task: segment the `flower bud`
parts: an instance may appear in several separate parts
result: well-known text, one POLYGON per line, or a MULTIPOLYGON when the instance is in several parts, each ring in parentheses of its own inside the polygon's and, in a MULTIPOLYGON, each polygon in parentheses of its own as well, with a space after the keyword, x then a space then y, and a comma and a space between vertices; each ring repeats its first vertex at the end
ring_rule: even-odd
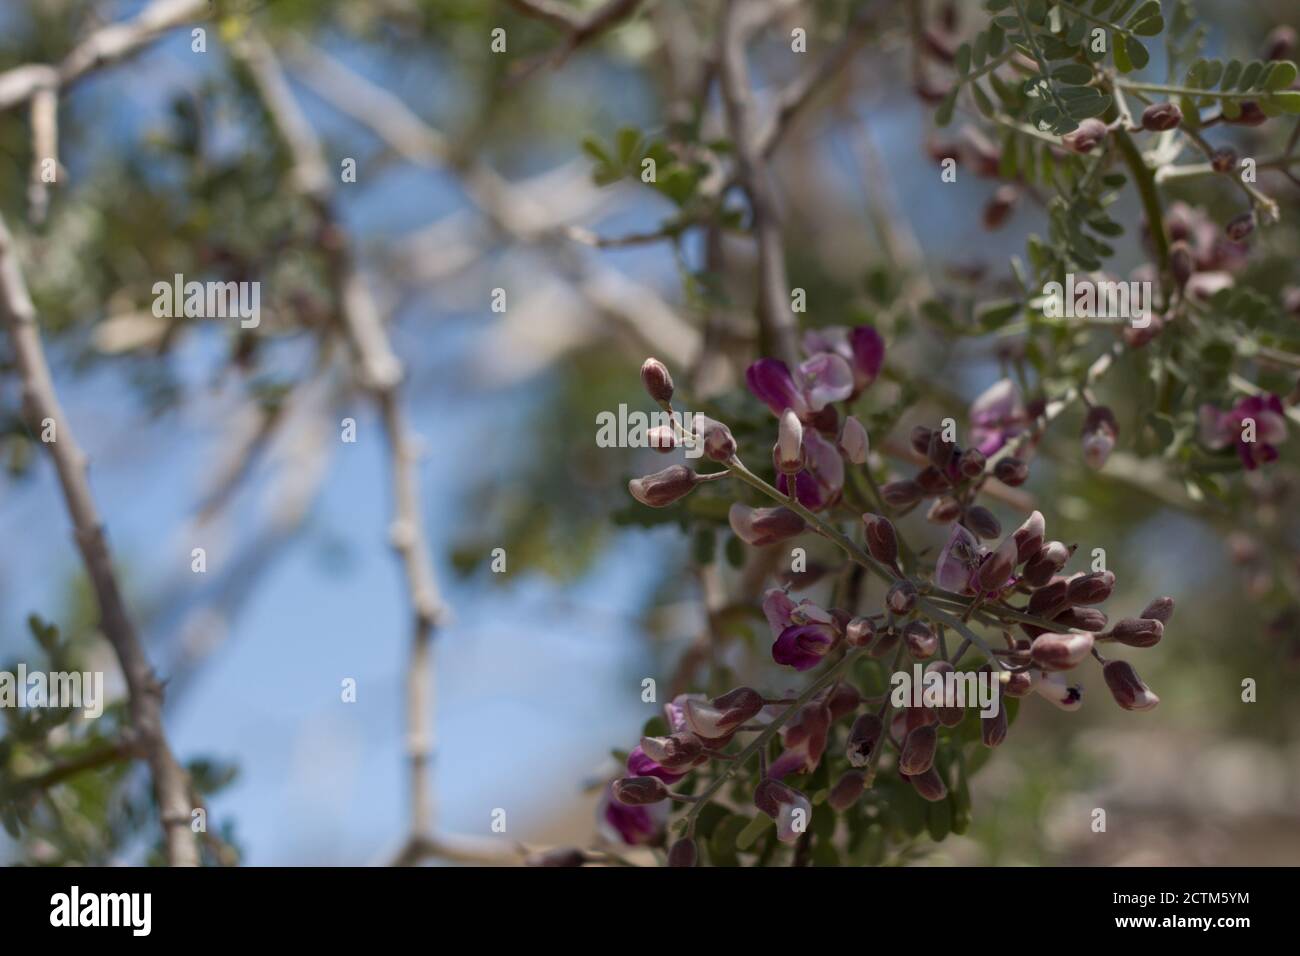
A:
POLYGON ((1254 212, 1247 212, 1239 215, 1230 220, 1225 227, 1225 232, 1230 241, 1241 243, 1254 231, 1255 225, 1254 212))
POLYGON ((1018 671, 1007 674, 1008 679, 1002 688, 1003 697, 1022 698, 1032 692, 1034 680, 1032 671, 1018 671))
POLYGON ((768 778, 760 782, 755 792, 754 801, 756 807, 776 820, 778 839, 784 843, 795 843, 807 829, 811 821, 812 806, 803 794, 772 778, 768 778))
POLYGON ((1030 596, 1026 609, 1029 614, 1041 617, 1047 617, 1054 616, 1067 602, 1069 583, 1062 579, 1057 579, 1033 592, 1030 596))
POLYGON ((872 753, 878 744, 883 732, 883 724, 877 715, 870 713, 859 716, 852 725, 848 738, 846 756, 851 766, 858 768, 867 766, 872 753))
POLYGON ((689 837, 683 837, 675 842, 670 849, 668 856, 668 866, 673 867, 692 867, 696 865, 698 853, 695 841, 689 837))
POLYGON ((729 718, 729 714, 711 702, 688 697, 684 705, 685 722, 690 731, 707 742, 724 741, 733 736, 737 722, 729 718))
POLYGON ((1103 674, 1107 685, 1117 703, 1126 710, 1135 711, 1147 711, 1155 708, 1159 702, 1159 698, 1141 679, 1130 663, 1119 660, 1111 660, 1103 667, 1103 674))
POLYGON ((1090 118, 1082 121, 1076 129, 1062 137, 1063 144, 1073 152, 1084 154, 1088 153, 1106 138, 1108 131, 1105 123, 1095 118, 1090 118))
POLYGON ((946 785, 935 767, 931 767, 923 773, 908 777, 909 781, 915 790, 921 797, 930 802, 937 802, 946 798, 948 793, 946 785))
POLYGON ((699 479, 695 472, 685 465, 677 464, 647 476, 633 479, 628 484, 629 491, 636 500, 650 507, 666 507, 676 502, 692 491, 699 479))
POLYGON ((926 518, 930 522, 938 524, 947 524, 957 519, 961 513, 961 504, 951 497, 942 497, 936 499, 927 511, 926 518))
POLYGON ((1017 546, 1017 564, 1024 562, 1037 553, 1042 546, 1045 533, 1045 522, 1041 512, 1035 510, 1025 522, 1014 532, 1013 537, 1017 546))
POLYGON ((613 795, 619 802, 630 806, 647 805, 661 802, 669 797, 667 786, 658 778, 651 776, 621 778, 613 782, 613 795))
POLYGON ((1003 225, 1013 210, 1020 196, 1020 191, 1017 187, 1009 185, 1003 185, 996 190, 986 203, 982 215, 982 223, 985 229, 991 231, 998 229, 1003 225))
POLYGON ((974 448, 962 450, 958 462, 958 471, 964 478, 971 479, 977 478, 983 474, 987 463, 987 458, 982 452, 974 448))
POLYGON ((913 428, 910 434, 910 442, 913 449, 918 453, 922 455, 927 455, 932 433, 931 429, 925 426, 918 425, 913 428))
POLYGON ((1142 648, 1154 646, 1163 638, 1164 625, 1159 619, 1135 618, 1120 620, 1105 636, 1127 646, 1142 648))
POLYGON ((650 429, 647 433, 647 444, 653 449, 661 453, 668 453, 679 444, 674 430, 671 426, 659 425, 650 429))
POLYGON ((704 454, 712 460, 720 462, 727 462, 735 455, 737 448, 736 442, 728 426, 711 418, 699 416, 697 426, 699 434, 703 441, 704 454))
POLYGON ((748 687, 738 687, 714 699, 710 702, 723 713, 722 723, 723 727, 735 727, 746 722, 759 713, 765 705, 763 696, 757 691, 748 687))
POLYGON ((994 466, 993 475, 998 481, 1010 487, 1017 487, 1023 484, 1029 477, 1029 467, 1023 460, 1013 457, 1008 457, 998 460, 994 466))
POLYGON ((1033 685, 1033 691, 1062 710, 1075 711, 1082 705, 1082 686, 1068 684, 1064 675, 1060 673, 1040 673, 1033 685))
POLYGON ((885 502, 892 507, 901 508, 914 504, 924 496, 924 492, 922 488, 915 480, 903 479, 887 483, 881 489, 881 494, 885 502))
POLYGON ((981 741, 987 748, 995 748, 1002 744, 1007 735, 1008 727, 1006 709, 1004 702, 1000 700, 996 715, 989 717, 980 716, 981 741))
POLYGON ((938 638, 929 625, 923 621, 915 620, 906 625, 903 631, 903 637, 910 653, 916 660, 924 660, 933 656, 938 649, 938 638))
POLYGON ((777 470, 785 474, 795 474, 803 468, 803 426, 797 414, 787 407, 781 415, 775 452, 777 470))
POLYGON ((932 465, 928 465, 917 473, 914 479, 921 489, 924 495, 935 495, 944 493, 951 488, 952 484, 946 476, 938 469, 932 465))
POLYGON ((863 647, 870 645, 875 637, 875 625, 869 618, 857 617, 851 620, 845 630, 846 641, 850 646, 863 647))
POLYGON ((1068 670, 1078 665, 1088 656, 1093 647, 1094 639, 1090 632, 1071 632, 1063 633, 1045 633, 1035 638, 1031 646, 1031 656, 1034 664, 1045 670, 1054 671, 1068 670))
POLYGON ((765 508, 753 508, 734 502, 729 511, 729 523, 736 535, 748 544, 758 547, 778 543, 797 536, 806 530, 806 523, 802 517, 785 507, 765 508))
MULTIPOLYGON (((947 697, 947 684, 943 684, 946 703, 932 708, 940 725, 951 728, 961 723, 964 717, 964 709, 955 706, 955 702, 947 697)), ((927 678, 930 673, 938 674, 947 682, 947 674, 955 672, 954 666, 946 660, 940 659, 930 663, 926 669, 927 678)))
POLYGON ((938 736, 934 726, 923 726, 912 730, 904 741, 898 765, 900 772, 911 776, 923 773, 932 766, 937 746, 938 736))
POLYGON ((896 532, 892 524, 888 519, 878 515, 867 513, 863 515, 866 544, 869 552, 877 560, 892 567, 896 563, 898 556, 898 542, 896 532))
POLYGON ((1216 173, 1225 174, 1234 172, 1237 165, 1238 154, 1234 148, 1224 146, 1214 150, 1210 158, 1211 167, 1216 173))
POLYGON ((941 472, 945 472, 958 448, 955 443, 944 438, 942 431, 937 430, 932 432, 927 450, 927 455, 931 463, 941 472))
POLYGON ((915 586, 908 580, 895 581, 888 591, 885 600, 886 607, 897 616, 902 616, 911 612, 915 606, 917 595, 915 586))
POLYGON ((986 540, 999 537, 1001 533, 1001 527, 996 517, 986 508, 979 505, 968 508, 964 524, 978 537, 986 540))
POLYGON ((674 389, 672 378, 666 366, 656 358, 647 358, 641 369, 641 378, 644 386, 650 397, 661 404, 665 404, 671 401, 674 389))
POLYGON ((1142 113, 1141 122, 1142 127, 1148 131, 1165 131, 1178 127, 1182 121, 1182 113, 1178 106, 1171 102, 1150 104, 1142 113))
POLYGON ((825 701, 831 722, 837 721, 856 711, 863 701, 861 695, 856 687, 845 681, 840 681, 833 686, 825 701))
POLYGON ((977 572, 977 578, 980 589, 986 592, 998 591, 1005 587, 1015 567, 1017 559, 1017 547, 1014 537, 1006 537, 996 550, 986 555, 977 572))
POLYGON ((1022 579, 1032 587, 1040 588, 1047 584, 1055 574, 1063 568, 1074 550, 1058 541, 1053 541, 1045 545, 1025 563, 1022 579))
POLYGON ((1184 241, 1180 240, 1171 244, 1169 251, 1170 270, 1179 289, 1185 287, 1195 270, 1195 260, 1189 245, 1184 241))
POLYGON ((1142 612, 1140 617, 1159 621, 1163 624, 1167 624, 1171 618, 1174 610, 1174 600, 1170 597, 1165 596, 1154 599, 1142 612))
POLYGON ((850 808, 858 801, 865 789, 866 781, 865 777, 862 773, 854 771, 846 771, 832 788, 827 798, 828 805, 837 812, 842 812, 850 808))
POLYGON ((675 770, 687 767, 700 757, 703 747, 699 739, 692 733, 679 733, 669 736, 653 737, 647 736, 641 738, 640 745, 643 752, 653 761, 668 770, 675 770))
POLYGON ((1096 633, 1104 630, 1108 621, 1106 614, 1097 608, 1087 607, 1068 607, 1053 617, 1055 622, 1072 629, 1096 633))
POLYGON ((1092 406, 1086 415, 1082 433, 1082 443, 1084 459, 1088 466, 1094 469, 1099 469, 1104 466, 1115 444, 1118 434, 1118 427, 1115 417, 1110 409, 1104 406, 1092 406))
POLYGON ((1255 100, 1239 101, 1239 112, 1237 116, 1230 118, 1224 115, 1223 120, 1231 125, 1252 126, 1258 126, 1267 121, 1268 116, 1255 100))
POLYGON ((839 446, 849 463, 861 465, 867 461, 869 450, 869 437, 865 428, 857 418, 851 415, 845 418, 841 431, 839 441, 839 446))
POLYGON ((1066 597, 1068 603, 1074 605, 1090 605, 1102 603, 1110 596, 1115 584, 1115 575, 1109 571, 1102 571, 1079 576, 1068 583, 1066 597))
POLYGON ((1287 25, 1279 25, 1271 30, 1266 38, 1263 59, 1267 61, 1290 59, 1296 49, 1297 35, 1295 29, 1287 25))

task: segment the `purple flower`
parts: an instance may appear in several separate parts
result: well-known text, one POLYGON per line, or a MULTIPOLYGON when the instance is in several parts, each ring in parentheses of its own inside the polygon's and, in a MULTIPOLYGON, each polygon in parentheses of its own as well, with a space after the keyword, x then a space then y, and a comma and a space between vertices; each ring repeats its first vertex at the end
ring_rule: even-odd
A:
POLYGON ((960 524, 954 524, 949 539, 940 554, 936 565, 935 580, 939 587, 960 594, 966 594, 971 588, 973 574, 979 568, 981 555, 978 541, 970 531, 960 524))
POLYGON ((611 787, 606 791, 602 804, 600 815, 607 831, 611 837, 629 845, 636 846, 655 843, 661 838, 667 815, 668 806, 666 802, 652 805, 628 806, 613 798, 611 787))
POLYGON ((633 777, 644 776, 653 776, 661 780, 666 784, 671 784, 681 779, 685 774, 676 773, 665 768, 649 757, 639 743, 630 753, 627 762, 628 775, 633 777))
POLYGON ((773 645, 772 650, 773 658, 777 663, 794 667, 797 671, 804 671, 816 666, 835 644, 839 636, 832 624, 805 624, 788 627, 782 632, 773 645))
POLYGON ((664 705, 665 715, 671 734, 691 731, 686 719, 686 705, 689 700, 697 700, 704 701, 708 699, 702 694, 680 694, 664 705))
POLYGON ((862 325, 850 329, 842 326, 834 326, 811 330, 805 333, 803 344, 805 351, 810 355, 821 353, 835 354, 844 359, 851 367, 855 394, 872 384, 878 376, 884 360, 885 348, 883 339, 872 326, 862 325))
POLYGON ((969 410, 973 445, 986 456, 990 456, 999 450, 1009 440, 1024 431, 1028 419, 1019 391, 1010 379, 1002 379, 990 387, 974 400, 969 410))
POLYGON ((1200 428, 1202 440, 1210 447, 1217 450, 1234 444, 1246 470, 1255 470, 1261 464, 1276 460, 1278 452, 1275 446, 1285 440, 1287 432, 1282 403, 1278 396, 1270 394, 1266 396, 1252 396, 1241 400, 1228 411, 1222 411, 1210 405, 1203 405, 1200 410, 1200 428))
POLYGON ((761 358, 750 365, 746 371, 746 382, 752 393, 766 404, 778 418, 787 408, 791 409, 804 421, 808 421, 829 404, 846 399, 853 393, 854 373, 848 362, 833 353, 819 353, 801 363, 793 375, 784 361, 770 358, 761 358))
POLYGON ((780 780, 792 773, 812 772, 818 766, 826 748, 827 738, 831 723, 831 714, 825 699, 808 704, 799 711, 794 720, 780 731, 784 749, 782 753, 769 767, 768 777, 780 780))
POLYGON ((833 506, 840 500, 845 480, 845 470, 844 461, 838 449, 813 429, 807 429, 804 436, 805 467, 795 476, 777 475, 777 488, 788 496, 790 482, 793 476, 796 499, 805 507, 813 511, 820 511, 833 506))

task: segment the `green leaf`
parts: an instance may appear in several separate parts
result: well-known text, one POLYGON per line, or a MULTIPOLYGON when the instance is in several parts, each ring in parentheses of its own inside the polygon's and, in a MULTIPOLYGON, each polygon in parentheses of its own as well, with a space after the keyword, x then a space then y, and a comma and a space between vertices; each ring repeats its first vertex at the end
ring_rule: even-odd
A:
POLYGON ((1149 53, 1144 45, 1132 37, 1128 37, 1127 41, 1128 55, 1134 68, 1139 70, 1145 68, 1149 61, 1149 53))
POLYGON ((937 842, 942 842, 952 830, 952 808, 948 798, 928 804, 927 827, 931 839, 937 842))
POLYGON ((1297 78, 1297 65, 1290 61, 1275 61, 1270 67, 1267 74, 1263 79, 1261 86, 1264 90, 1272 92, 1286 90, 1290 88, 1297 78))
POLYGON ((971 46, 967 43, 962 43, 956 51, 954 64, 957 71, 960 76, 965 77, 969 72, 971 64, 972 52, 971 46))
POLYGON ((1091 68, 1083 64, 1073 63, 1053 69, 1051 76, 1062 83, 1073 85, 1082 85, 1092 81, 1093 75, 1091 68))
POLYGON ((1272 93, 1267 97, 1268 101, 1277 105, 1284 111, 1288 113, 1295 114, 1300 113, 1300 91, 1282 91, 1272 93))
POLYGON ((1244 69, 1238 82, 1237 87, 1239 91, 1249 91, 1261 77, 1265 67, 1264 63, 1260 61, 1251 61, 1244 69))
POLYGON ((764 813, 758 813, 744 828, 736 837, 735 842, 736 849, 743 852, 749 850, 765 831, 774 826, 774 821, 764 813))
POLYGON ((1149 37, 1158 36, 1164 29, 1165 23, 1162 17, 1156 16, 1136 23, 1131 25, 1130 30, 1135 34, 1139 36, 1149 37))
POLYGON ((1230 91, 1234 89, 1243 71, 1243 64, 1238 60, 1234 59, 1228 63, 1221 80, 1220 88, 1224 91, 1230 91))
POLYGON ((935 113, 935 121, 936 125, 942 128, 950 124, 952 119, 957 97, 958 90, 955 87, 944 99, 940 104, 935 113))
POLYGON ((975 314, 976 321, 983 330, 992 331, 1000 328, 1021 312, 1022 304, 1014 299, 1000 302, 986 303, 979 307, 975 314))
POLYGON ((978 82, 973 82, 970 87, 974 100, 979 111, 987 118, 991 118, 995 115, 996 111, 991 101, 978 82))
POLYGON ((1123 34, 1116 33, 1112 35, 1113 47, 1113 57, 1116 68, 1122 73, 1126 74, 1133 71, 1134 65, 1129 53, 1126 39, 1123 34))

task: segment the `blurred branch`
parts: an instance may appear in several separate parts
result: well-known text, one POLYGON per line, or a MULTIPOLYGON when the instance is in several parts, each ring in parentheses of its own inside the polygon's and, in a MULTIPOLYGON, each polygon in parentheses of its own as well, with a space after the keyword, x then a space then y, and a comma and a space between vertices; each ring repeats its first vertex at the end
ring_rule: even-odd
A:
POLYGON ((411 815, 408 844, 414 848, 433 839, 433 803, 429 767, 433 758, 432 705, 434 690, 432 651, 434 631, 446 615, 434 574, 429 543, 425 534, 416 463, 418 456, 400 400, 402 365, 394 353, 376 305, 358 269, 345 234, 330 208, 331 188, 320 142, 292 95, 274 52, 257 34, 250 34, 235 46, 235 54, 248 69, 273 124, 292 156, 294 185, 301 196, 314 205, 321 220, 324 243, 333 265, 331 272, 341 310, 340 318, 357 367, 357 378, 375 399, 388 441, 394 515, 389 534, 405 571, 407 589, 414 617, 406 686, 406 729, 411 815))
POLYGON ((184 23, 204 17, 209 9, 208 0, 153 0, 136 16, 130 20, 109 25, 96 31, 80 43, 55 67, 31 64, 13 68, 0 74, 0 110, 6 110, 29 99, 42 89, 63 89, 71 86, 93 71, 133 55, 168 30, 184 23))
POLYGON ((746 24, 743 0, 725 0, 720 31, 720 49, 721 85, 728 125, 736 153, 738 180, 749 198, 752 214, 752 228, 757 242, 759 281, 757 312, 765 351, 793 366, 797 355, 797 327, 789 300, 789 291, 780 226, 777 218, 776 197, 768 177, 758 131, 746 56, 750 27, 746 24))
POLYGON ((644 0, 610 0, 584 14, 566 5, 550 0, 507 0, 510 6, 522 15, 548 23, 565 31, 568 35, 564 56, 634 15, 644 0))
POLYGON ((67 508, 100 611, 100 625, 113 648, 127 684, 133 741, 149 764, 165 839, 167 861, 172 865, 198 865, 198 850, 190 825, 187 776, 174 757, 166 739, 162 723, 163 688, 153 672, 129 616, 117 580, 102 525, 87 478, 85 457, 62 410, 50 375, 36 323, 36 313, 23 278, 11 235, 0 217, 0 310, 11 341, 29 417, 42 428, 50 424, 53 440, 44 442, 55 464, 67 508))

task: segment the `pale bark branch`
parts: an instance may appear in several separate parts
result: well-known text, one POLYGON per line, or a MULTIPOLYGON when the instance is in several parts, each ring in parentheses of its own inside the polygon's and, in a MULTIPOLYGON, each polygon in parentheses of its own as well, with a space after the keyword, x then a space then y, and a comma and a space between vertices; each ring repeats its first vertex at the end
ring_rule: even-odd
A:
POLYGON ((191 830, 187 775, 175 758, 165 736, 162 721, 163 687, 151 668, 126 607, 115 572, 100 517, 86 475, 86 459, 61 408, 47 364, 37 326, 35 309, 25 284, 12 237, 0 217, 0 313, 8 332, 21 381, 25 410, 31 422, 44 431, 44 424, 53 424, 53 441, 43 442, 53 459, 77 543, 99 607, 101 628, 113 648, 125 679, 129 698, 131 745, 138 748, 150 767, 155 797, 164 833, 167 861, 172 865, 198 865, 198 848, 191 830))
POLYGON ((343 329, 350 346, 360 384, 368 390, 376 403, 387 440, 393 499, 392 543, 400 558, 413 615, 413 631, 406 677, 406 744, 410 809, 409 845, 424 845, 433 840, 433 799, 429 770, 434 750, 432 705, 434 695, 433 636, 445 613, 435 577, 429 544, 424 528, 417 464, 419 456, 399 397, 403 366, 395 355, 381 317, 342 230, 329 206, 332 188, 320 140, 300 110, 272 49, 255 33, 237 43, 234 53, 248 69, 277 132, 292 156, 294 188, 318 209, 343 329))

